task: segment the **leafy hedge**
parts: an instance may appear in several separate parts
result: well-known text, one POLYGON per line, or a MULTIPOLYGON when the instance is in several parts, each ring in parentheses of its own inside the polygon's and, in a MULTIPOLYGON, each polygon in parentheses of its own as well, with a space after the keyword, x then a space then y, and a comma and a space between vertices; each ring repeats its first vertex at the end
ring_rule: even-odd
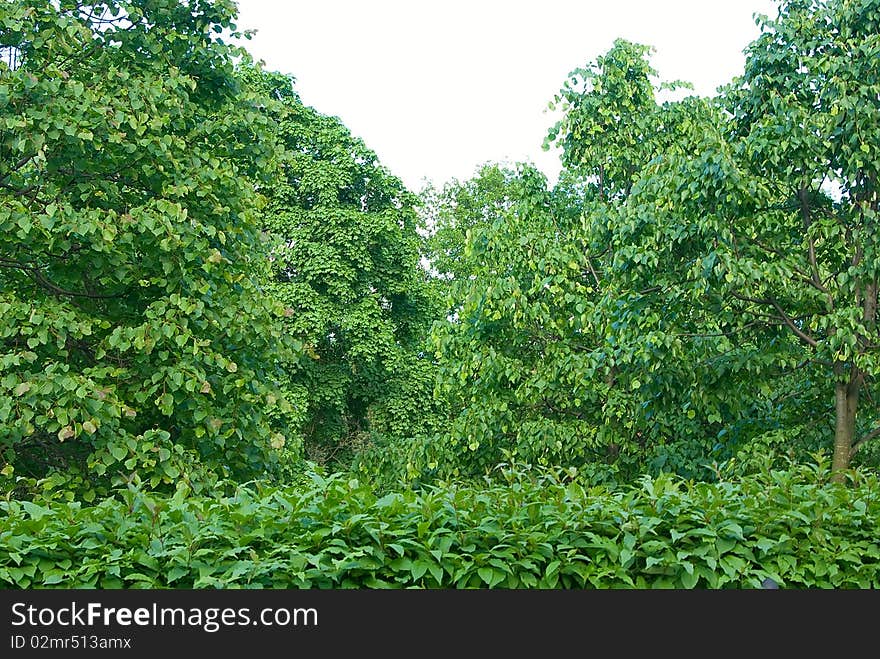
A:
POLYGON ((784 587, 880 587, 880 483, 875 476, 863 478, 849 487, 823 484, 824 472, 776 472, 734 483, 694 484, 663 476, 615 491, 583 485, 559 476, 509 472, 505 481, 455 485, 377 496, 353 479, 313 476, 314 484, 304 489, 269 489, 253 483, 227 498, 157 497, 129 489, 88 508, 78 503, 9 501, 0 503, 0 586, 16 588, 69 587, 126 588, 364 588, 395 587, 608 588, 612 587, 757 588, 768 575, 784 587))

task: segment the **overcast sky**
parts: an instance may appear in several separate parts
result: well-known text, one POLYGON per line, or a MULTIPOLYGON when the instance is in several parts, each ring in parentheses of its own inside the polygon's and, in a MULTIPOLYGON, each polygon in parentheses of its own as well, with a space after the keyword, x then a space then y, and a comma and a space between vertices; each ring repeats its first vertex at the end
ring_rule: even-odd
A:
POLYGON ((271 69, 295 75, 302 100, 324 114, 336 115, 379 156, 379 160, 416 192, 427 179, 439 185, 451 178, 468 179, 484 161, 532 161, 554 181, 559 169, 557 153, 542 151, 543 138, 555 118, 545 110, 569 72, 606 52, 618 36, 655 47, 652 63, 664 80, 681 79, 693 82, 697 94, 708 95, 742 71, 744 47, 759 34, 752 15, 757 12, 776 16, 774 0, 506 0, 239 0, 239 28, 257 30, 247 49, 271 69))

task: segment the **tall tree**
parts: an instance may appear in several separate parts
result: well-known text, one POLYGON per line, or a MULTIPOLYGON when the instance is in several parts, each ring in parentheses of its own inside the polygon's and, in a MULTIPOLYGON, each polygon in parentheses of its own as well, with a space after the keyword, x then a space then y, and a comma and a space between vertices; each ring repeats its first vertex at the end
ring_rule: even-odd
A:
POLYGON ((579 420, 582 406, 590 401, 565 374, 574 375, 574 369, 563 367, 578 357, 573 345, 581 328, 568 322, 591 283, 567 276, 568 265, 581 251, 563 217, 557 213, 544 175, 526 165, 515 170, 486 165, 473 180, 449 185, 433 199, 432 266, 448 285, 447 320, 436 326, 432 340, 440 365, 441 393, 451 403, 451 426, 435 448, 442 470, 470 474, 490 469, 510 456, 526 462, 556 463, 584 452, 584 434, 593 435, 592 428, 579 420))
POLYGON ((877 318, 880 233, 878 229, 880 165, 880 4, 874 0, 787 0, 780 3, 777 19, 762 18, 762 35, 748 48, 745 74, 728 92, 726 105, 733 114, 731 137, 741 167, 738 179, 750 179, 764 194, 763 203, 738 216, 726 240, 735 251, 721 262, 730 295, 742 304, 743 319, 764 318, 787 329, 797 340, 805 359, 824 367, 829 381, 833 382, 835 419, 833 465, 839 481, 854 455, 870 440, 880 436, 880 408, 874 392, 880 372, 880 335, 877 318))
POLYGON ((729 395, 730 387, 716 386, 723 377, 702 346, 696 351, 681 337, 646 331, 646 320, 660 318, 655 309, 637 309, 634 295, 619 283, 613 239, 619 217, 646 167, 691 125, 710 113, 700 102, 657 104, 646 47, 620 40, 596 62, 573 72, 555 101, 565 113, 548 137, 562 144, 565 169, 559 183, 553 190, 533 168, 485 167, 473 180, 450 186, 430 199, 431 264, 448 287, 447 321, 437 326, 434 336, 445 394, 453 401, 451 434, 446 446, 454 464, 479 471, 506 459, 505 453, 525 461, 572 465, 609 461, 626 470, 673 469, 693 475, 707 475, 700 463, 707 461, 720 425, 718 396, 729 395), (625 328, 640 339, 631 342, 622 340, 625 328))
POLYGON ((114 0, 98 3, 39 0, 16 0, 0 7, 0 32, 5 61, 0 64, 0 445, 8 468, 25 477, 57 470, 81 474, 85 487, 139 476, 157 486, 195 478, 205 468, 218 475, 249 477, 266 469, 283 438, 270 432, 265 409, 277 396, 268 390, 278 334, 257 281, 266 261, 256 221, 256 178, 275 155, 257 102, 242 93, 233 72, 233 58, 244 54, 219 36, 234 28, 235 5, 227 0, 114 0))
MULTIPOLYGON (((730 458, 745 444, 762 435, 770 442, 784 425, 791 436, 810 422, 808 417, 792 423, 807 402, 813 402, 812 388, 793 388, 786 382, 790 341, 768 352, 762 334, 735 335, 713 292, 707 292, 703 271, 715 262, 700 260, 704 246, 714 238, 703 230, 699 217, 706 211, 679 202, 681 189, 651 189, 659 171, 678 173, 679 165, 701 162, 710 136, 726 121, 714 101, 692 97, 659 103, 658 95, 688 86, 682 82, 655 84, 656 73, 647 60, 650 48, 618 39, 610 51, 586 67, 573 71, 553 103, 564 113, 547 138, 562 146, 565 172, 581 182, 585 195, 578 234, 595 288, 582 306, 590 311, 583 319, 594 339, 580 349, 602 368, 582 372, 584 376, 605 382, 599 426, 616 428, 613 445, 637 456, 642 469, 670 469, 694 476, 708 476, 705 464, 730 458), (668 214, 666 225, 658 219, 668 214)), ((685 197, 696 192, 701 185, 687 179, 685 197)))
MULTIPOLYGON (((751 377, 753 400, 771 382, 803 401, 813 399, 824 378, 833 389, 833 467, 838 481, 856 453, 880 432, 873 389, 878 375, 877 282, 877 179, 880 162, 880 98, 878 94, 878 3, 802 0, 781 2, 777 19, 761 18, 762 35, 749 47, 745 73, 715 103, 691 99, 653 111, 655 129, 666 136, 638 171, 607 229, 615 284, 605 306, 617 325, 616 339, 636 352, 649 335, 671 345, 678 341, 691 356, 695 348, 720 365, 733 386, 726 388, 713 415, 723 420, 748 408, 749 389, 740 386, 751 377)), ((591 134, 569 119, 564 137, 576 146, 591 134)), ((656 373, 666 373, 665 363, 654 361, 656 373)))
POLYGON ((717 111, 709 101, 693 97, 659 102, 660 94, 670 95, 690 86, 680 81, 661 83, 649 62, 650 47, 621 40, 593 63, 573 71, 551 106, 562 109, 562 118, 549 132, 547 142, 561 145, 564 170, 586 190, 578 232, 594 290, 585 305, 594 338, 587 349, 600 369, 589 376, 604 381, 602 424, 614 422, 619 429, 614 443, 637 455, 642 469, 671 469, 693 476, 706 476, 705 463, 727 458, 744 439, 753 436, 759 424, 748 420, 775 418, 773 404, 744 394, 748 384, 757 385, 756 373, 744 373, 730 366, 731 356, 714 324, 714 312, 665 295, 682 279, 677 272, 667 272, 666 264, 647 248, 634 255, 627 239, 629 210, 646 174, 674 154, 686 160, 700 153, 700 137, 705 127, 717 125, 717 111))
POLYGON ((349 457, 353 449, 364 447, 370 431, 395 434, 416 433, 430 418, 433 372, 430 359, 424 353, 424 341, 431 318, 425 271, 419 267, 420 238, 416 230, 415 198, 337 118, 323 115, 302 103, 287 76, 255 72, 251 83, 276 100, 270 112, 284 150, 281 180, 273 188, 263 216, 264 228, 273 238, 269 292, 288 311, 282 323, 283 332, 302 343, 308 358, 287 363, 286 393, 300 413, 293 421, 313 459, 324 461, 349 457))
POLYGON ((630 392, 640 386, 633 374, 615 371, 613 349, 605 350, 605 326, 597 319, 597 303, 606 284, 601 260, 591 243, 590 221, 603 206, 591 184, 564 174, 559 184, 551 189, 543 175, 532 166, 521 165, 514 169, 486 165, 473 180, 449 185, 432 199, 431 260, 437 275, 448 286, 447 319, 435 325, 433 340, 440 367, 440 392, 450 404, 451 427, 435 443, 431 459, 452 473, 480 473, 510 459, 532 463, 582 467, 611 462, 624 469, 638 469, 644 456, 646 423, 635 421, 639 401, 630 392))

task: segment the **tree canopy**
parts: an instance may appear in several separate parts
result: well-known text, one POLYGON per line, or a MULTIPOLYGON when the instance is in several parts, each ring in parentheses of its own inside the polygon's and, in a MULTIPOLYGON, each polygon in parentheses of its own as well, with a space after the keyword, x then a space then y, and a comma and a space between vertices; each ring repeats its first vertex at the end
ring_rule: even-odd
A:
POLYGON ((351 456, 353 449, 365 447, 370 431, 397 434, 413 432, 425 424, 422 413, 431 394, 431 375, 422 354, 432 306, 424 272, 419 266, 421 238, 416 230, 415 198, 341 122, 302 104, 288 76, 253 72, 251 85, 275 101, 270 114, 281 149, 279 177, 267 193, 268 203, 260 214, 262 227, 270 238, 270 273, 265 287, 268 295, 285 309, 279 329, 302 345, 306 357, 286 363, 284 391, 297 412, 288 418, 289 428, 304 441, 307 455, 322 462, 351 456))
POLYGON ((259 474, 273 463, 268 420, 279 333, 257 275, 266 268, 258 225, 259 183, 275 155, 257 104, 239 85, 232 61, 243 54, 218 35, 234 28, 232 2, 107 2, 90 4, 33 0, 6 4, 0 12, 2 46, 15 62, 0 64, 0 425, 5 460, 21 475, 43 475, 53 468, 79 475, 86 490, 113 478, 148 480, 154 485, 192 479, 204 467, 222 476, 259 474))
MULTIPOLYGON (((550 513, 535 513, 545 484, 559 501, 612 491, 617 512, 636 499, 663 506, 686 490, 694 508, 773 483, 831 501, 860 525, 869 507, 839 484, 871 497, 880 460, 880 330, 878 326, 880 122, 880 6, 876 0, 779 0, 775 17, 757 17, 761 35, 747 47, 744 72, 711 97, 697 97, 684 82, 662 82, 651 64, 651 47, 618 38, 607 52, 571 72, 550 105, 559 112, 544 144, 561 147, 562 172, 555 182, 530 163, 485 164, 471 178, 413 192, 341 120, 304 104, 291 75, 268 71, 242 48, 232 0, 16 0, 0 5, 0 482, 19 530, 50 514, 32 502, 95 502, 123 516, 145 501, 154 524, 164 510, 198 510, 244 539, 234 492, 252 493, 264 520, 279 506, 322 506, 320 516, 301 516, 297 529, 316 525, 311 561, 376 511, 454 510, 459 484, 479 506, 522 491, 508 516, 538 530, 550 513), (346 517, 346 490, 356 494, 356 520, 346 517), (222 503, 182 505, 220 493, 233 495, 222 503)), ((617 514, 605 530, 630 583, 717 584, 719 570, 751 580, 770 571, 722 561, 737 541, 750 543, 737 562, 772 547, 753 530, 718 530, 702 570, 673 569, 617 514)), ((484 565, 453 578, 400 545, 393 563, 409 576, 397 583, 528 584, 484 565)), ((385 557, 389 544, 367 531, 363 543, 346 535, 344 546, 385 557)), ((32 581, 15 563, 0 566, 0 583, 32 581)), ((557 549, 545 555, 548 570, 562 570, 557 549)), ((368 570, 343 583, 379 583, 368 570)), ((33 558, 47 580, 61 573, 33 558)), ((204 583, 189 567, 174 578, 204 583)), ((566 584, 588 581, 573 567, 566 584)), ((72 543, 77 557, 95 548, 72 543)), ((391 515, 406 537, 408 521, 391 515)), ((752 521, 762 508, 744 505, 752 521)))

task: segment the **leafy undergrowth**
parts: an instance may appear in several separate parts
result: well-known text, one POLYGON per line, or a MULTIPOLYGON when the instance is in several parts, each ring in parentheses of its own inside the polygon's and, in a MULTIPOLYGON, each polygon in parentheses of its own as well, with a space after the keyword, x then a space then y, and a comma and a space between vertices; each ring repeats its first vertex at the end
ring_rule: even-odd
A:
POLYGON ((185 497, 182 492, 164 499, 129 489, 88 508, 72 502, 0 502, 0 586, 11 588, 76 587, 121 588, 374 588, 386 587, 501 588, 754 588, 768 577, 787 587, 880 588, 880 481, 867 476, 846 487, 823 483, 826 473, 801 467, 734 482, 694 484, 663 476, 621 489, 590 488, 554 475, 508 472, 497 482, 452 484, 376 497, 367 486, 343 476, 315 478, 310 488, 269 488, 252 483, 228 498, 185 497))

